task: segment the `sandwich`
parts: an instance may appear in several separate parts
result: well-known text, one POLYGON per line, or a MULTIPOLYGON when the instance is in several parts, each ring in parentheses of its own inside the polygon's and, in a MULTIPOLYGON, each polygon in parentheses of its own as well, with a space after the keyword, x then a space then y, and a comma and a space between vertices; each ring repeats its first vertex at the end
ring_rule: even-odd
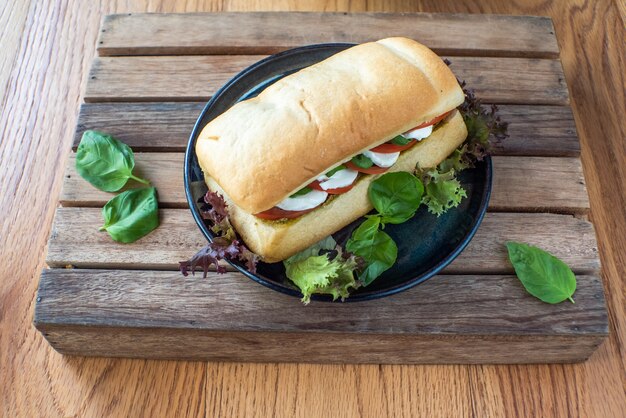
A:
POLYGON ((220 194, 228 206, 230 221, 247 247, 268 263, 284 260, 335 232, 372 210, 368 195, 368 185, 385 173, 402 171, 413 172, 417 166, 423 168, 436 167, 459 147, 468 135, 462 115, 456 108, 464 102, 464 93, 455 76, 441 58, 425 46, 407 38, 388 38, 351 47, 320 62, 281 79, 255 97, 238 103, 206 125, 198 137, 195 150, 209 190, 220 194))

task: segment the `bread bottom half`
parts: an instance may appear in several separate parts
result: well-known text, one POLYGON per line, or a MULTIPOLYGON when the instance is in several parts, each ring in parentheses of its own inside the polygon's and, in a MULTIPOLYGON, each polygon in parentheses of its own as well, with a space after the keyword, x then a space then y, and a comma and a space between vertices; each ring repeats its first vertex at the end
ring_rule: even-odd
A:
MULTIPOLYGON (((259 255, 263 261, 271 263, 283 260, 319 241, 374 209, 368 198, 368 186, 381 175, 361 175, 355 185, 349 192, 335 196, 316 209, 298 218, 290 220, 270 221, 260 219, 238 207, 211 177, 205 175, 205 180, 209 189, 222 195, 228 205, 229 217, 238 234, 251 251, 259 255)), ((457 111, 429 137, 401 154, 398 160, 387 172, 407 171, 412 172, 418 163, 423 168, 434 167, 449 156, 466 139, 467 131, 461 115, 457 111)))

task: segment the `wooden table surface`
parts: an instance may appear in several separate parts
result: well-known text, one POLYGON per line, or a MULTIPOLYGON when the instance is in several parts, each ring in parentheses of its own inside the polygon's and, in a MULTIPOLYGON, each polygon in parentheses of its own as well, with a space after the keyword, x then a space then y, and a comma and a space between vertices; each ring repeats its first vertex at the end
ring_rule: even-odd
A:
POLYGON ((613 417, 626 416, 626 141, 626 69, 625 28, 626 4, 623 0, 503 1, 362 1, 240 1, 196 0, 160 1, 0 0, 0 98, 2 102, 0 158, 0 410, 3 416, 95 416, 454 416, 556 416, 613 417), (226 10, 411 11, 549 15, 553 18, 582 148, 582 160, 591 202, 591 215, 598 237, 610 323, 610 337, 586 363, 571 365, 492 366, 409 366, 204 363, 64 357, 53 351, 32 325, 35 294, 65 163, 71 147, 79 103, 95 47, 101 17, 106 13, 220 11, 226 10))

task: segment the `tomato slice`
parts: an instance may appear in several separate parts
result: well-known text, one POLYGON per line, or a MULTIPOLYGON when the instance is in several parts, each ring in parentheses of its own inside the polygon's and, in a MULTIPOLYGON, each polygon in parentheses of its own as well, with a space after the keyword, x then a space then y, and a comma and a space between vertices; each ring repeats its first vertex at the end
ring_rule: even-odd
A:
POLYGON ((408 149, 415 145, 418 142, 414 140, 410 140, 409 144, 404 145, 400 145, 391 143, 390 142, 384 143, 378 146, 371 149, 372 152, 385 153, 389 153, 400 152, 408 149))
MULTIPOLYGON (((371 151, 381 153, 388 153, 401 152, 410 148, 415 145, 419 141, 411 140, 412 141, 405 145, 400 145, 394 144, 390 142, 385 143, 371 149, 371 151)), ((442 120, 449 115, 452 111, 446 113, 437 117, 430 121, 426 122, 411 129, 409 132, 413 130, 424 128, 435 124, 442 120)))
POLYGON ((354 187, 355 182, 347 186, 339 188, 334 188, 325 190, 321 187, 320 183, 316 180, 311 183, 308 186, 313 189, 321 191, 324 191, 330 194, 337 195, 345 193, 350 190, 354 187))
POLYGON ((299 211, 291 211, 282 209, 277 207, 274 207, 270 209, 253 215, 261 219, 269 220, 288 219, 293 219, 301 216, 317 208, 317 207, 305 210, 299 211))
POLYGON ((372 167, 368 168, 363 168, 359 167, 350 161, 347 162, 343 164, 345 164, 347 168, 364 173, 369 174, 381 174, 385 172, 390 168, 388 167, 381 167, 374 165, 372 167))
POLYGON ((437 117, 430 121, 426 122, 411 129, 411 130, 420 129, 437 123, 447 117, 452 111, 453 110, 450 111, 445 113, 437 117))

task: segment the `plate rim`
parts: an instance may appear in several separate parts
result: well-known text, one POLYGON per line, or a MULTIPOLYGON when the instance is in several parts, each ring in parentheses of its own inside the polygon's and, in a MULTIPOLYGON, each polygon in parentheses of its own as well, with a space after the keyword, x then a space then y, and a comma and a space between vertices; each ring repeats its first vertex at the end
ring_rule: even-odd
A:
MULTIPOLYGON (((206 114, 225 92, 242 79, 262 66, 279 58, 312 50, 332 48, 341 48, 345 49, 358 44, 354 43, 323 43, 309 45, 288 49, 264 58, 254 63, 238 73, 216 91, 203 108, 195 122, 187 143, 184 160, 184 187, 187 202, 195 222, 208 242, 212 242, 214 238, 205 223, 201 215, 191 190, 191 182, 192 160, 195 156, 195 145, 198 135, 204 127, 203 120, 206 114)), ((425 272, 389 289, 367 292, 348 297, 342 302, 355 302, 372 300, 381 298, 405 291, 433 277, 454 260, 467 246, 474 236, 485 216, 492 191, 493 167, 491 156, 487 156, 481 161, 485 163, 485 188, 480 200, 478 215, 474 219, 467 233, 452 251, 436 264, 425 272)), ((243 266, 236 262, 225 260, 238 271, 257 283, 281 293, 300 298, 303 296, 300 291, 280 285, 250 272, 243 266)), ((340 300, 333 301, 331 295, 321 295, 313 294, 310 300, 329 302, 340 302, 340 300)))

